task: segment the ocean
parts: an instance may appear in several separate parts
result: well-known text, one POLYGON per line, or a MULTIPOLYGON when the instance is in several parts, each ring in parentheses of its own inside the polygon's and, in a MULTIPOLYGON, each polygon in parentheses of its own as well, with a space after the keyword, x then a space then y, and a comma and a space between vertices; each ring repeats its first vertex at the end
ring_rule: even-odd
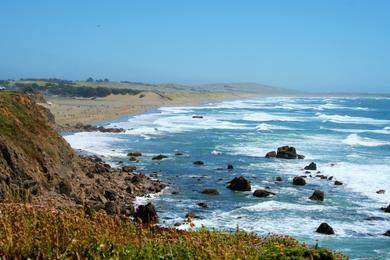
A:
POLYGON ((138 198, 139 204, 151 200, 157 207, 161 225, 185 229, 190 227, 183 223, 187 213, 192 212, 196 217, 193 221, 195 228, 206 227, 234 232, 238 228, 261 235, 272 234, 291 235, 300 241, 341 251, 352 258, 390 258, 390 238, 382 235, 390 228, 390 213, 385 213, 379 209, 390 204, 390 99, 372 98, 257 98, 259 99, 229 101, 190 107, 163 107, 141 115, 129 116, 101 124, 105 126, 124 128, 126 132, 117 134, 96 132, 68 134, 64 136, 73 148, 102 156, 113 166, 128 165, 135 165, 141 170, 150 173, 169 185, 163 193, 144 198, 138 198), (299 154, 305 155, 305 160, 288 160, 263 157, 267 153, 285 145, 294 146, 299 154), (228 181, 241 174, 251 182, 252 192, 235 192, 226 188, 228 181), (316 229, 324 221, 333 227, 336 235, 324 235, 316 233, 316 229), (253 190, 267 188, 276 194, 265 199, 252 196, 253 190), (143 155, 138 163, 129 161, 126 155, 130 151, 141 151, 143 155), (309 196, 317 189, 325 192, 324 202, 310 200, 309 196), (306 175, 306 186, 293 186, 292 177, 306 175), (316 162, 319 173, 313 171, 310 178, 303 168, 311 162, 316 162), (216 188, 221 194, 214 196, 200 194, 204 188, 216 188), (168 159, 153 162, 152 157, 159 154, 167 155, 168 159), (317 174, 333 176, 332 180, 316 178, 317 174), (196 160, 205 161, 203 166, 193 165, 196 160), (201 202, 208 203, 208 209, 196 205, 201 202), (233 164, 234 170, 226 170, 228 164, 233 164), (334 185, 335 180, 343 182, 341 186, 334 185), (381 189, 386 190, 384 194, 376 194, 381 189), (282 178, 282 182, 274 181, 278 176, 282 178))

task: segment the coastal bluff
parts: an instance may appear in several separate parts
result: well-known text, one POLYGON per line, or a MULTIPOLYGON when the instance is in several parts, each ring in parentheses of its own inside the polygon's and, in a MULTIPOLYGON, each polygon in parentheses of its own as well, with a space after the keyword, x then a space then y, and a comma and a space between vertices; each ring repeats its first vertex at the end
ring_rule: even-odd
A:
POLYGON ((33 96, 9 91, 0 91, 0 202, 8 202, 29 203, 36 206, 57 208, 80 207, 94 211, 104 210, 109 214, 119 214, 132 215, 134 211, 132 203, 135 197, 160 191, 164 188, 164 184, 150 179, 144 175, 112 168, 100 160, 79 156, 55 129, 54 117, 47 108, 37 104, 33 96), (135 175, 138 182, 133 182, 135 175))

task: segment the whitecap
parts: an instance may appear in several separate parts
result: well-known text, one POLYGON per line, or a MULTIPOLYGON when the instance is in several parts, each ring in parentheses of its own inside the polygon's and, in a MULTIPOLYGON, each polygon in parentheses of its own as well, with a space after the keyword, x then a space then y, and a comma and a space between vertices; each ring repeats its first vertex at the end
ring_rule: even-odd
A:
POLYGON ((269 121, 285 121, 289 122, 300 121, 305 121, 305 119, 301 117, 295 117, 288 115, 281 115, 268 113, 262 112, 253 112, 255 113, 250 113, 244 114, 243 118, 241 119, 248 121, 264 122, 269 121))
POLYGON ((334 114, 336 115, 330 115, 318 113, 316 113, 317 118, 323 121, 329 121, 334 123, 349 124, 372 124, 377 125, 386 124, 390 122, 389 120, 383 120, 370 118, 362 117, 354 117, 346 115, 340 115, 334 114))
POLYGON ((361 146, 374 147, 381 146, 390 145, 390 142, 364 137, 362 137, 357 134, 351 134, 347 136, 347 138, 342 141, 345 144, 347 144, 351 146, 361 146))

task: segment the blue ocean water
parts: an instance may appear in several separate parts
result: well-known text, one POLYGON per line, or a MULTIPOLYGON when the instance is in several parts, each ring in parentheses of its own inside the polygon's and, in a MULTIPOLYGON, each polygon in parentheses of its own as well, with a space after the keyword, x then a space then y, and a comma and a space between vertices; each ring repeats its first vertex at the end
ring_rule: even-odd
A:
MULTIPOLYGON (((158 178, 170 185, 161 195, 138 199, 139 201, 152 200, 158 209, 161 224, 168 226, 183 223, 186 213, 193 212, 198 218, 194 219, 195 227, 215 228, 234 231, 238 224, 241 229, 264 235, 269 233, 286 234, 313 245, 318 241, 318 245, 340 250, 352 258, 390 258, 390 238, 382 235, 386 230, 390 230, 390 214, 378 210, 390 204, 390 99, 330 98, 261 98, 250 100, 230 101, 194 107, 171 107, 161 108, 142 115, 125 117, 105 124, 111 127, 120 127, 126 129, 125 133, 118 134, 104 133, 78 133, 64 136, 74 148, 104 156, 114 166, 121 160, 127 165, 135 165, 147 172, 158 172, 158 178), (300 187, 292 186, 292 177, 304 174, 303 167, 312 161, 316 163, 321 175, 334 176, 332 181, 316 178, 307 178, 307 185, 300 187), (303 160, 265 159, 264 154, 285 145, 294 146, 299 153, 307 157, 303 160), (252 184, 252 192, 235 192, 226 188, 226 183, 235 177, 244 175, 252 184), (332 226, 336 234, 330 236, 318 234, 314 231, 324 221, 332 226), (267 187, 277 195, 267 198, 257 198, 251 195, 255 189, 267 187), (325 200, 319 203, 308 198, 316 188, 325 192, 325 200), (143 155, 138 163, 127 161, 126 154, 130 151, 142 151, 143 155), (217 196, 210 196, 199 193, 205 188, 215 188, 221 193, 217 196), (152 156, 164 154, 170 158, 160 161, 151 161, 152 156), (202 160, 206 164, 202 166, 192 165, 194 160, 202 160), (196 205, 200 202, 206 202, 209 207, 204 209, 196 205), (334 180, 342 181, 344 185, 335 187, 334 180), (232 171, 225 169, 229 163, 235 167, 232 171), (275 182, 277 175, 283 178, 282 182, 275 182), (385 194, 376 194, 379 189, 386 190, 385 194), (204 118, 192 118, 195 114, 204 118), (177 151, 184 155, 178 156, 177 151)), ((188 228, 187 224, 182 224, 177 228, 188 228)))

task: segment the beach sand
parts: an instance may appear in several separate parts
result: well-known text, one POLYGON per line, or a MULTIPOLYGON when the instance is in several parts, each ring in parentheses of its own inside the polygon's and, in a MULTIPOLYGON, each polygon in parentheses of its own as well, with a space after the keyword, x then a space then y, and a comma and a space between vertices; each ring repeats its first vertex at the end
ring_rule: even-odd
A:
POLYGON ((78 123, 87 124, 94 124, 100 121, 112 119, 125 115, 140 114, 148 111, 151 109, 166 106, 183 106, 196 105, 205 103, 244 98, 252 96, 254 94, 242 93, 210 92, 185 92, 181 91, 175 92, 169 92, 162 94, 150 91, 146 91, 136 95, 110 95, 106 97, 93 99, 87 98, 46 97, 48 103, 46 105, 54 115, 57 124, 62 125, 68 124, 73 125, 78 123))

